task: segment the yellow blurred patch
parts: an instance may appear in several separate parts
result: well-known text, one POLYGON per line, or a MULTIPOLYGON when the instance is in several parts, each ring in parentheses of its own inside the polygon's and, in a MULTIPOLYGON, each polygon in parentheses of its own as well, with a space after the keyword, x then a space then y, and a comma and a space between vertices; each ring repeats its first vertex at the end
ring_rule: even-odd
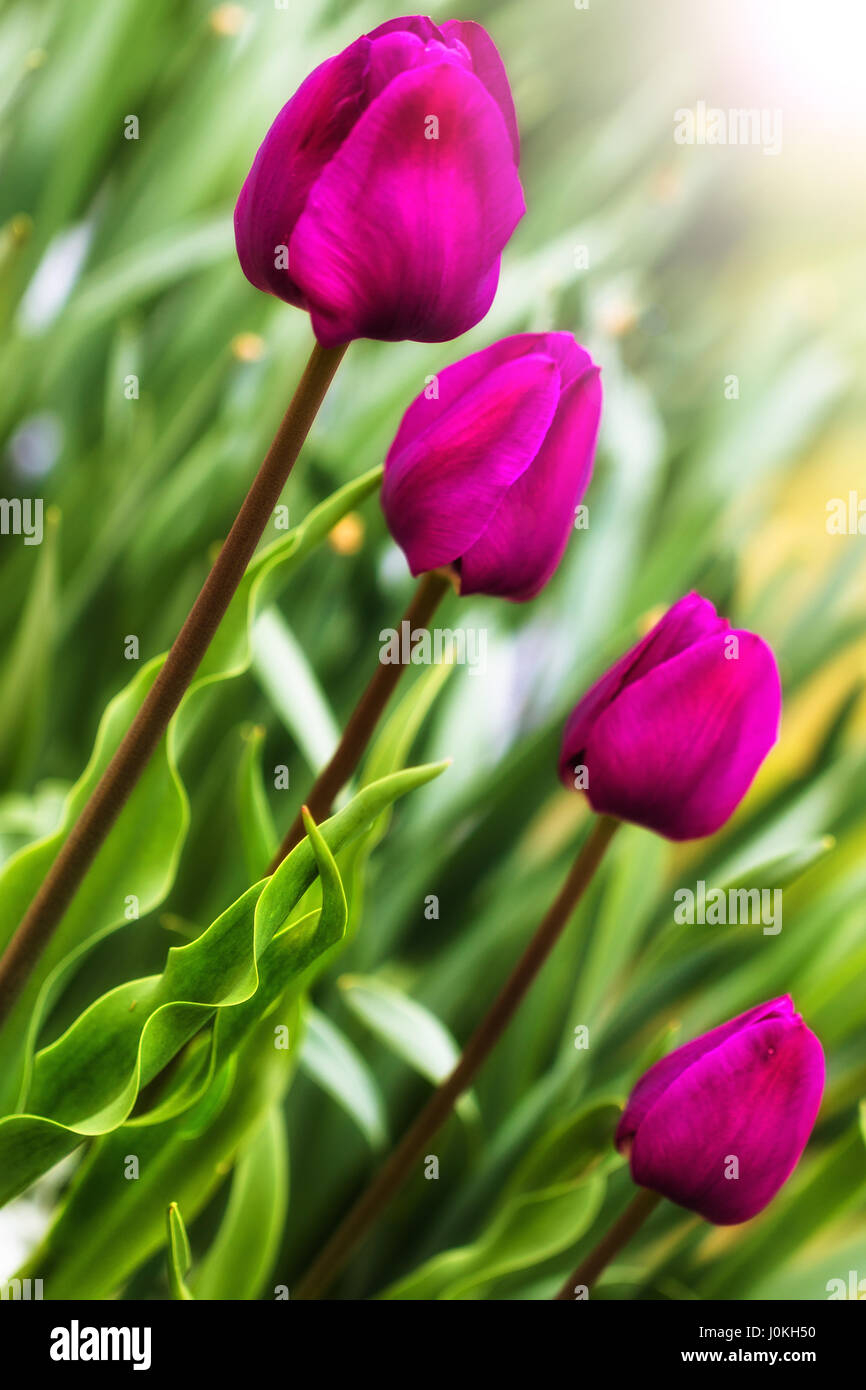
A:
POLYGON ((234 357, 238 360, 244 362, 255 362, 261 360, 266 355, 266 344, 264 339, 258 334, 251 332, 244 332, 235 336, 231 344, 231 350, 234 357))
POLYGON ((250 17, 248 11, 238 4, 223 4, 211 11, 209 18, 210 28, 221 37, 234 37, 242 31, 250 17))
POLYGON ((365 527, 362 519, 358 513, 350 512, 345 516, 333 527, 328 536, 328 540, 331 547, 338 555, 353 555, 359 552, 363 545, 365 533, 365 527))

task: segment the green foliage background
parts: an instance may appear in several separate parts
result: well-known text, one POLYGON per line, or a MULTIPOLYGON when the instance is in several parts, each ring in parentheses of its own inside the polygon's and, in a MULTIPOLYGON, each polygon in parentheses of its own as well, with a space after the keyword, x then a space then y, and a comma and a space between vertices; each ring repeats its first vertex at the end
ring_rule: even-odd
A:
MULTIPOLYGON (((81 952, 37 1005, 31 1102, 56 1087, 59 1123, 90 1116, 81 1143, 51 1188, 58 1218, 27 1266, 53 1297, 267 1297, 294 1280, 449 1063, 550 900, 588 826, 586 807, 554 778, 559 729, 572 702, 659 608, 694 586, 776 649, 786 686, 783 738, 730 827, 712 841, 675 848, 634 827, 621 831, 594 887, 467 1103, 438 1140, 439 1182, 416 1175, 339 1284, 341 1297, 546 1298, 627 1201, 631 1183, 609 1146, 618 1106, 643 1067, 667 1047, 770 995, 789 991, 827 1049, 828 1089, 816 1132, 795 1176, 761 1218, 719 1231, 664 1205, 606 1277, 601 1297, 824 1299, 828 1279, 866 1270, 866 1156, 857 1108, 866 1091, 866 877, 865 540, 826 534, 826 502, 863 487, 864 198, 848 175, 864 138, 787 96, 783 153, 675 145, 672 113, 701 99, 727 107, 783 104, 747 37, 746 7, 594 0, 585 12, 562 0, 475 0, 509 67, 520 119, 528 213, 505 257, 500 291, 489 317, 458 345, 353 344, 286 493, 293 528, 333 491, 379 465, 404 408, 431 372, 510 331, 570 328, 601 362, 607 404, 587 530, 576 534, 554 582, 528 607, 449 598, 442 625, 488 628, 488 672, 413 672, 362 778, 370 784, 412 761, 454 760, 443 776, 385 785, 355 847, 334 848, 349 901, 345 941, 329 917, 326 850, 323 896, 280 899, 278 931, 307 922, 325 956, 256 1014, 256 955, 213 955, 202 999, 250 1009, 243 1042, 224 1065, 214 1020, 186 1052, 163 1110, 133 1109, 138 1082, 87 1069, 81 1097, 60 1064, 85 1067, 87 1049, 49 1047, 103 993, 162 975, 168 947, 197 938, 255 883, 376 662, 381 628, 396 624, 412 585, 383 525, 370 480, 322 514, 307 540, 273 531, 274 581, 237 608, 235 624, 95 871, 64 950, 81 952), (784 887, 784 929, 674 927, 673 890, 696 881, 784 887), (291 1055, 274 1053, 273 1027, 286 1025, 291 1055), (273 768, 285 764, 292 789, 274 791, 273 768), (126 895, 140 897, 141 919, 124 921, 126 895), (128 1154, 139 1157, 139 1181, 123 1177, 128 1154), (577 1025, 589 1027, 590 1049, 574 1049, 577 1025), (388 826, 384 808, 411 784, 388 826)), ((1 940, 8 937, 66 795, 89 761, 105 706, 132 680, 113 717, 129 716, 186 613, 284 409, 311 345, 307 317, 253 291, 234 258, 230 211, 252 155, 274 114, 316 62, 392 14, 381 2, 211 5, 194 0, 8 0, 0 13, 0 409, 2 496, 44 496, 48 510, 42 547, 0 537, 1 940), (139 663, 124 658, 128 634, 140 640, 139 663), (127 115, 139 117, 139 140, 123 138, 127 115)), ((30 1066, 24 1015, 0 1043, 4 1109, 16 1111, 30 1066)), ((198 997, 161 984, 177 1013, 198 997)), ((7 1177, 22 1152, 0 1144, 7 1177)))

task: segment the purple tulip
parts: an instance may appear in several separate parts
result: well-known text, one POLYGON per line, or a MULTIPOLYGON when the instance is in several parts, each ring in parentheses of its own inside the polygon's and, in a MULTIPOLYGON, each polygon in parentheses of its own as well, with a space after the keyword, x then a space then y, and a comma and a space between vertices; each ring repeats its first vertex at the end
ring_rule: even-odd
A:
POLYGON ((310 312, 316 338, 329 348, 360 337, 394 340, 444 341, 462 334, 486 314, 497 288, 501 253, 525 210, 517 169, 519 149, 515 111, 505 70, 490 36, 476 23, 451 21, 439 26, 421 15, 387 22, 318 67, 279 113, 259 150, 239 196, 235 214, 236 243, 242 269, 254 286, 310 312))
POLYGON ((532 598, 550 578, 561 558, 574 523, 574 513, 590 479, 601 407, 600 371, 568 332, 514 335, 447 368, 408 408, 385 462, 382 503, 389 528, 406 555, 413 574, 450 565, 459 572, 461 594, 486 593, 521 601, 532 598))
POLYGON ((796 1166, 813 1127, 821 1101, 825 1072, 822 1045, 795 1011, 789 995, 755 1007, 676 1050, 651 1067, 635 1086, 617 1129, 616 1147, 629 1156, 633 1181, 662 1194, 719 1226, 750 1220, 770 1202, 796 1166))
POLYGON ((736 809, 778 735, 781 706, 780 682, 774 654, 763 640, 748 631, 732 629, 707 600, 692 592, 677 602, 645 638, 615 664, 581 699, 566 723, 560 759, 560 775, 566 786, 585 789, 593 810, 644 826, 675 841, 712 835, 736 809))

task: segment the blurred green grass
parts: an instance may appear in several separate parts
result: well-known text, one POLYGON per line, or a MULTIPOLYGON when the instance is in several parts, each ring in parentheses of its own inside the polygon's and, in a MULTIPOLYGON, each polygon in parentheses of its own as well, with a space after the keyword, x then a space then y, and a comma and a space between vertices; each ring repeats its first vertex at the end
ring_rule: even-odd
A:
MULTIPOLYGON (((359 934, 339 969, 380 975, 427 1006, 463 1039, 556 888, 586 817, 554 780, 558 730, 572 701, 657 609, 694 585, 773 644, 786 695, 783 739, 730 828, 713 842, 676 849, 630 828, 478 1086, 483 1143, 474 1146, 456 1123, 446 1134, 441 1183, 413 1182, 341 1286, 346 1295, 378 1291, 438 1251, 477 1239, 521 1155, 582 1102, 629 1089, 642 1049, 675 1021, 683 1038, 772 993, 789 991, 827 1047, 829 1087, 816 1136, 794 1180, 765 1215, 741 1230, 710 1232, 673 1208, 659 1213, 610 1280, 619 1296, 825 1297, 825 1280, 866 1264, 866 1159, 853 1127, 866 1084, 864 869, 866 833, 866 712, 861 694, 866 637, 863 537, 827 536, 825 502, 863 487, 864 195, 845 175, 850 141, 862 160, 862 132, 815 128, 787 93, 784 154, 675 146, 672 112, 701 98, 722 105, 780 105, 767 73, 744 64, 735 5, 710 19, 679 0, 651 9, 621 0, 579 11, 563 1, 479 0, 471 12, 494 33, 514 82, 529 212, 507 253, 492 313, 458 345, 353 345, 286 495, 293 522, 337 485, 380 461, 405 406, 431 372, 504 333, 552 326, 573 330, 603 366, 605 418, 587 532, 576 533, 557 578, 530 607, 451 600, 442 623, 489 628, 489 673, 454 672, 428 724, 417 754, 455 758, 448 775, 402 807, 374 859, 359 934), (751 869, 827 834, 836 845, 785 891, 785 927, 776 939, 749 927, 686 933, 671 926, 674 886, 751 869), (571 1046, 578 1022, 592 1030, 587 1054, 571 1046), (423 915, 429 893, 441 900, 437 922, 423 915), (739 399, 725 399, 725 378, 739 377, 739 399)), ((84 766, 104 703, 132 674, 123 638, 138 634, 143 661, 170 643, 280 417, 310 345, 306 317, 260 295, 243 280, 232 249, 231 211, 241 180, 273 114, 317 61, 391 14, 381 3, 207 5, 193 0, 107 0, 79 5, 9 0, 0 15, 0 259, 2 496, 40 495, 59 515, 56 551, 1 538, 0 630, 6 655, 0 689, 0 846, 4 856, 55 824, 61 791, 84 766), (123 139, 126 115, 139 116, 140 139, 123 139), (130 373, 140 380, 138 400, 123 395, 130 373)), ((290 690, 264 642, 250 674, 208 696, 183 755, 193 819, 176 884, 163 908, 99 946, 48 1024, 52 1035, 102 989, 162 965, 165 912, 203 927, 247 885, 233 791, 246 725, 265 726, 264 767, 288 764, 293 791, 271 795, 278 827, 288 824, 317 750, 297 744, 297 727, 345 720, 411 587, 374 504, 295 577, 280 610, 298 675, 290 690)), ((304 1073, 288 1096, 293 1195, 275 1274, 289 1283, 376 1159, 359 1127, 304 1073)), ((361 1025, 328 979, 315 1002, 367 1063, 393 1135, 419 1104, 427 1086, 361 1025)), ((481 1296, 545 1296, 626 1196, 620 1170, 591 1229, 566 1252, 483 1286, 481 1296)), ((209 1214, 190 1230, 194 1248, 208 1233, 209 1214)), ((137 1288, 159 1286, 148 1266, 137 1288)))

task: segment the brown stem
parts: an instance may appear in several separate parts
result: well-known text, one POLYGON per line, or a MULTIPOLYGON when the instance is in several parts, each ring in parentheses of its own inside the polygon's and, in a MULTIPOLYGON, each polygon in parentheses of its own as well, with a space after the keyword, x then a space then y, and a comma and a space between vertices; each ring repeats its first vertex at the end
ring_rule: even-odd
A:
POLYGON ((609 1263, 634 1235, 661 1199, 660 1194, 641 1187, 623 1213, 598 1244, 565 1282, 555 1296, 555 1300, 574 1300, 578 1288, 589 1290, 609 1263))
MULTIPOLYGON (((348 721, 335 753, 319 775, 304 802, 317 824, 321 823, 330 813, 333 800, 358 766, 380 717, 405 669, 401 662, 384 663, 380 662, 348 721)), ((431 571, 422 577, 401 622, 409 624, 410 637, 416 631, 427 627, 441 600, 451 585, 451 579, 441 571, 431 571)), ((300 810, 269 867, 268 874, 272 873, 306 834, 300 810)))
POLYGON ((472 1035, 453 1072, 442 1082, 376 1177, 356 1203, 292 1294, 297 1299, 315 1299, 329 1287, 359 1242, 408 1177, 414 1163, 451 1112, 457 1099, 471 1084, 482 1065, 505 1030, 566 925, 586 889, 619 823, 611 817, 600 817, 580 851, 563 886, 486 1016, 472 1035))
POLYGON ((8 1014, 160 740, 191 681, 223 617, 266 526, 346 348, 324 349, 317 344, 267 455, 258 472, 215 563, 143 704, 67 837, 57 857, 0 960, 0 1025, 8 1014))

